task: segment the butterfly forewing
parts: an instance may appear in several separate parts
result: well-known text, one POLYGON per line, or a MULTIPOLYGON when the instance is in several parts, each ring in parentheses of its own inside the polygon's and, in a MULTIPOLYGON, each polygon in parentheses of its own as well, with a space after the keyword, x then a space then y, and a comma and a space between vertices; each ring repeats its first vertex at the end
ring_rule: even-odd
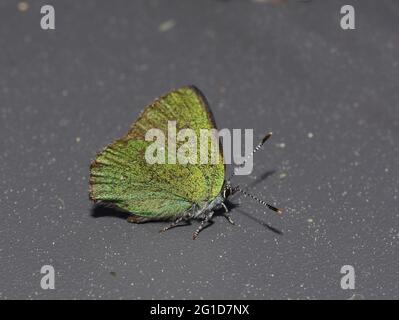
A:
MULTIPOLYGON (((92 163, 90 181, 91 185, 90 196, 94 201, 108 201, 114 203, 121 208, 138 215, 165 218, 171 218, 181 214, 190 208, 193 204, 202 205, 206 202, 214 199, 221 191, 224 181, 225 169, 223 163, 223 156, 218 143, 218 159, 216 163, 201 164, 199 146, 198 150, 198 163, 194 164, 150 164, 146 161, 145 154, 146 148, 153 142, 145 140, 146 131, 155 128, 161 130, 168 138, 168 122, 175 121, 177 131, 184 129, 193 129, 200 145, 200 129, 216 129, 212 114, 204 97, 196 87, 184 87, 167 94, 146 107, 126 135, 105 148, 92 163)), ((183 142, 178 141, 176 144, 177 150, 183 142)), ((167 148, 166 149, 166 159, 168 159, 167 148)))

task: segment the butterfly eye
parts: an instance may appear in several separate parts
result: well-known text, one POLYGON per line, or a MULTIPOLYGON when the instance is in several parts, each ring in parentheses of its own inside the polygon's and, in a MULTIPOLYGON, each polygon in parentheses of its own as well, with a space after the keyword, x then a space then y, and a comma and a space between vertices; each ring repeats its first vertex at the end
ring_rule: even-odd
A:
POLYGON ((224 189, 223 194, 223 196, 225 199, 231 195, 231 191, 232 191, 231 187, 226 187, 226 189, 224 189))

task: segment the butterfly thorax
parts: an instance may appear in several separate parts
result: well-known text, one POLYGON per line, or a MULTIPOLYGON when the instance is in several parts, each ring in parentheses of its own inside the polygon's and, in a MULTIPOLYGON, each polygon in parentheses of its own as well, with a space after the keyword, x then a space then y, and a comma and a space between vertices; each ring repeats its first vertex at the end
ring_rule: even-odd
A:
POLYGON ((217 210, 223 207, 223 203, 225 202, 227 198, 235 192, 235 189, 230 186, 230 184, 225 181, 224 187, 223 188, 219 194, 212 200, 208 201, 201 205, 195 204, 189 211, 189 217, 192 218, 204 218, 204 217, 208 212, 217 210))
POLYGON ((191 218, 204 218, 205 214, 216 209, 221 206, 225 199, 224 199, 222 194, 219 194, 218 196, 211 201, 207 202, 206 202, 202 205, 195 204, 188 212, 188 216, 191 218))

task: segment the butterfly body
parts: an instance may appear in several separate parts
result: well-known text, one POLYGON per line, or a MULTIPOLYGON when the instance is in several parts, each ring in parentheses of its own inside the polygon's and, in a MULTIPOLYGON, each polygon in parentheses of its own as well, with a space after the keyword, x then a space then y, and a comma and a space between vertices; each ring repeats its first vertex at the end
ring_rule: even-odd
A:
MULTIPOLYGON (((209 136, 204 140, 201 134, 203 130, 216 131, 216 125, 211 111, 204 95, 195 86, 186 86, 170 92, 156 100, 145 108, 126 135, 107 146, 102 152, 98 153, 90 168, 90 198, 95 202, 109 203, 129 213, 128 222, 141 223, 149 221, 174 220, 172 224, 160 231, 165 231, 178 225, 183 222, 190 222, 193 218, 202 220, 199 226, 193 234, 193 240, 197 237, 200 231, 210 222, 215 211, 224 208, 224 214, 230 223, 235 224, 228 214, 228 209, 224 203, 230 195, 239 192, 278 213, 282 211, 240 188, 230 186, 230 180, 234 173, 229 178, 225 179, 225 167, 221 145, 217 139, 216 154, 219 156, 214 159, 215 152, 205 153, 205 162, 202 162, 204 154, 199 147, 194 152, 197 160, 201 158, 201 162, 169 163, 153 163, 147 159, 147 153, 152 142, 147 139, 148 131, 155 128, 169 139, 169 123, 173 122, 178 130, 190 129, 203 142, 212 150, 215 136, 209 136)), ((248 157, 252 157, 270 137, 272 133, 267 133, 259 144, 248 157)), ((170 155, 169 145, 166 152, 165 148, 160 149, 168 160, 170 155)), ((183 141, 175 141, 172 150, 182 145, 183 141)))

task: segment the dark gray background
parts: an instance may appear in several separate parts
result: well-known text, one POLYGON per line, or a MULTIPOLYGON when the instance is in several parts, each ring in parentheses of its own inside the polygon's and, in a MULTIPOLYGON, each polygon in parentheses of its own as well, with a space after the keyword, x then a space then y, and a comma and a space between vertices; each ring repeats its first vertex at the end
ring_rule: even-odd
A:
POLYGON ((356 30, 344 31, 339 27, 340 7, 349 1, 241 1, 191 0, 93 1, 29 1, 28 11, 17 10, 17 1, 0 0, 0 266, 0 298, 83 298, 142 299, 159 298, 350 299, 398 298, 399 111, 399 1, 350 1, 356 9, 356 30), (236 180, 249 185, 252 192, 285 209, 284 216, 278 216, 247 199, 235 199, 242 204, 231 213, 239 226, 232 226, 221 216, 194 241, 190 238, 198 223, 159 235, 163 223, 132 225, 107 210, 94 213, 88 197, 89 163, 100 149, 126 132, 144 106, 163 93, 185 84, 196 84, 208 97, 219 128, 254 128, 257 138, 270 129, 275 135, 255 158, 254 175, 236 180), (45 31, 40 28, 40 6, 46 3, 53 4, 56 12, 56 31, 45 31), (56 289, 44 291, 40 286, 40 267, 45 264, 52 264, 56 271, 56 289), (340 268, 346 264, 353 265, 356 272, 356 290, 342 290, 340 268), (266 223, 282 231, 282 235, 268 229, 266 223))

